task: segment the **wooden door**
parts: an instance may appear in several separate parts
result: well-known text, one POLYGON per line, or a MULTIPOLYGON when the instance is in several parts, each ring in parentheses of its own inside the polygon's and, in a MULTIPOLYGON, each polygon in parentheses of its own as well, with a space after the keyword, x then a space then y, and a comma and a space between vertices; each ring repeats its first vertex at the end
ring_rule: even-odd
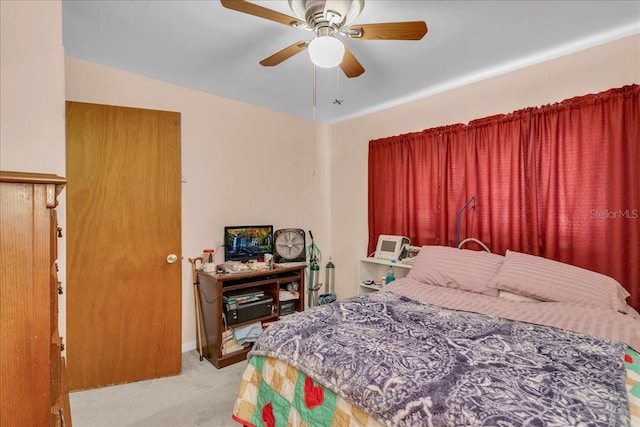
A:
POLYGON ((66 339, 69 390, 86 389, 178 374, 181 367, 181 224, 180 113, 71 102, 67 102, 66 110, 67 166, 67 221, 67 334, 66 339), (178 257, 174 263, 168 263, 170 253, 178 257))

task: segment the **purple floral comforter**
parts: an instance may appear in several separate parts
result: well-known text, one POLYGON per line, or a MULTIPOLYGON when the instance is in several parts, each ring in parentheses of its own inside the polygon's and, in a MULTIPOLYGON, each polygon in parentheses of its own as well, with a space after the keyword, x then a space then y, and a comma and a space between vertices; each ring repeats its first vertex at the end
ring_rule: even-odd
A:
POLYGON ((389 292, 378 292, 332 303, 288 317, 269 327, 255 345, 251 354, 274 357, 284 361, 310 376, 317 382, 365 410, 388 426, 450 426, 467 425, 490 426, 623 426, 629 424, 629 409, 625 385, 624 344, 551 327, 541 326, 473 313, 452 310, 420 302, 389 292))

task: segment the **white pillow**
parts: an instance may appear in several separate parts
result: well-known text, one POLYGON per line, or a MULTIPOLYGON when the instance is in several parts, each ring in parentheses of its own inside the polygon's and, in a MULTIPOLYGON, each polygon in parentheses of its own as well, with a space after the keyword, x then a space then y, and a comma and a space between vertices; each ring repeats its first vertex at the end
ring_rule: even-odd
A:
POLYGON ((503 256, 482 251, 477 251, 444 246, 423 246, 414 260, 413 266, 406 277, 428 284, 464 290, 492 296, 498 296, 498 289, 489 288, 488 284, 497 272, 503 260, 503 256))
POLYGON ((614 279, 608 276, 585 269, 545 258, 507 250, 504 260, 498 272, 490 283, 488 287, 507 291, 544 301, 549 301, 586 304, 608 308, 625 313, 627 305, 625 300, 630 294, 614 279))

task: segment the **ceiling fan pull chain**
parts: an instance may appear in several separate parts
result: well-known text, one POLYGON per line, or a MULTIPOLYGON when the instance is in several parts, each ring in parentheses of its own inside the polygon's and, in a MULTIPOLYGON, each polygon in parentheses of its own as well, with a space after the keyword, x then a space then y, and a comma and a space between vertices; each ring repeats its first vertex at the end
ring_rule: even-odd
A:
POLYGON ((316 78, 316 66, 312 63, 313 71, 313 118, 315 122, 316 116, 315 118, 316 100, 316 89, 317 85, 316 78))
POLYGON ((313 65, 313 126, 312 149, 312 177, 315 177, 316 173, 316 167, 315 169, 316 161, 316 156, 315 154, 316 150, 316 139, 317 141, 316 132, 316 91, 317 93, 316 86, 317 88, 316 79, 316 67, 317 66, 313 65))
POLYGON ((339 84, 340 78, 339 68, 336 68, 336 97, 333 102, 333 104, 338 105, 342 105, 343 101, 340 97, 340 88, 339 84))

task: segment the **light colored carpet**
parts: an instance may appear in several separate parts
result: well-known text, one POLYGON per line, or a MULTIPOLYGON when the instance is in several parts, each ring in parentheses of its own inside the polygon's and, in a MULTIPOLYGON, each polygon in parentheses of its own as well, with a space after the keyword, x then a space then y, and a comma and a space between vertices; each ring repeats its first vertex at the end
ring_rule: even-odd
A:
POLYGON ((218 370, 205 359, 200 363, 197 351, 190 351, 182 354, 182 373, 176 376, 70 393, 72 421, 73 427, 114 427, 137 426, 154 427, 199 426, 222 427, 236 427, 240 426, 230 418, 246 362, 238 363, 218 370))

